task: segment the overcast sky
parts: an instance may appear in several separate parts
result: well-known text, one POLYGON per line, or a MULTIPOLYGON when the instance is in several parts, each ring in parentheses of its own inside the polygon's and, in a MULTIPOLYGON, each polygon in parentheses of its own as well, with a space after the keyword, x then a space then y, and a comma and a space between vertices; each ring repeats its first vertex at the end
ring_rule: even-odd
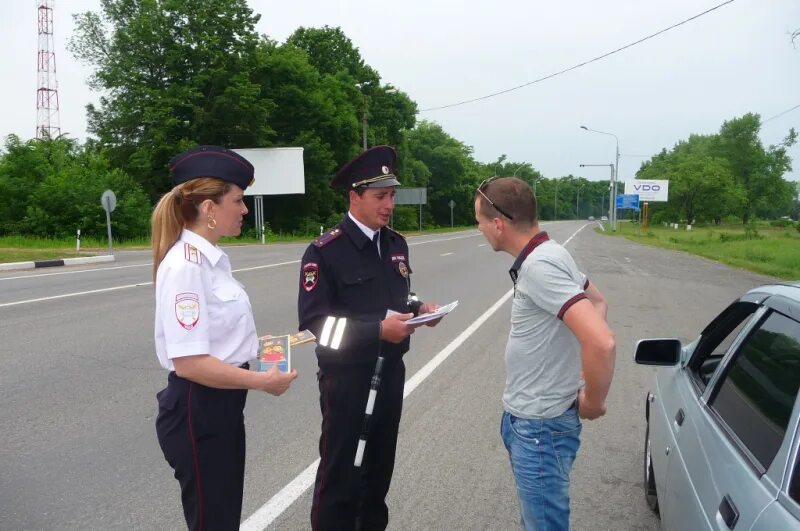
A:
MULTIPOLYGON (((579 167, 579 163, 613 163, 614 138, 580 130, 580 125, 617 134, 621 146, 620 179, 632 179, 642 160, 694 133, 715 133, 723 121, 753 111, 766 119, 800 104, 800 38, 794 47, 789 34, 800 28, 800 0, 737 0, 715 11, 636 46, 566 74, 494 98, 452 108, 420 113, 420 118, 438 122, 450 134, 474 148, 476 158, 487 163, 506 153, 510 160, 530 162, 546 176, 579 175, 594 180, 608 178, 608 169, 579 167)), ((474 98, 519 85, 604 54, 720 4, 724 0, 677 0, 667 1, 606 0, 518 1, 407 0, 403 2, 307 0, 279 1, 249 0, 250 7, 262 16, 257 30, 281 42, 298 27, 340 26, 383 79, 408 93, 424 109, 474 98)), ((0 86, 0 139, 13 132, 26 140, 35 134, 36 114, 37 0, 5 0, 0 21, 0 69, 5 80, 0 86)), ((61 131, 83 140, 86 136, 85 105, 99 97, 85 85, 90 71, 67 52, 66 43, 73 29, 72 13, 99 9, 100 0, 55 0, 55 40, 61 131)), ((761 137, 766 146, 782 141, 791 126, 800 129, 800 108, 763 124, 761 137)), ((790 149, 795 168, 788 178, 800 180, 800 145, 790 149)))

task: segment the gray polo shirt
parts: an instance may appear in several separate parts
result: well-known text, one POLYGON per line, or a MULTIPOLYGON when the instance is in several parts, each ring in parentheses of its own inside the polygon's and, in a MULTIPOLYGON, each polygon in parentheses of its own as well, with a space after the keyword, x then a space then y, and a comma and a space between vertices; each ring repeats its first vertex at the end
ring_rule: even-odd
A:
POLYGON ((515 416, 527 419, 556 417, 568 409, 575 400, 580 386, 581 350, 578 340, 561 319, 570 306, 586 297, 584 291, 589 281, 563 246, 549 239, 547 232, 540 232, 533 237, 520 254, 509 272, 516 283, 511 316, 511 327, 505 354, 506 380, 503 402, 505 410, 515 416))

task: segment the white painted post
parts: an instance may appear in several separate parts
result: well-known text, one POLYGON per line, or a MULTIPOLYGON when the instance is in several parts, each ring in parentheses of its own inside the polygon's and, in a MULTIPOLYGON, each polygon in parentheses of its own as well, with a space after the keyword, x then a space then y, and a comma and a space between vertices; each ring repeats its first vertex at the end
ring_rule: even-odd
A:
POLYGON ((81 233, 80 229, 77 229, 76 249, 76 251, 80 251, 80 233, 81 233))

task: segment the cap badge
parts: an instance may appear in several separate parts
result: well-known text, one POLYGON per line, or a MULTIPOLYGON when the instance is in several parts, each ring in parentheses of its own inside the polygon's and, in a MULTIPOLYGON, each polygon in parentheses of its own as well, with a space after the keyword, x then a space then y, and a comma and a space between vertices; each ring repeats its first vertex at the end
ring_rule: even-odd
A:
POLYGON ((389 168, 388 166, 384 165, 383 165, 381 169, 383 174, 386 175, 390 173, 389 168))

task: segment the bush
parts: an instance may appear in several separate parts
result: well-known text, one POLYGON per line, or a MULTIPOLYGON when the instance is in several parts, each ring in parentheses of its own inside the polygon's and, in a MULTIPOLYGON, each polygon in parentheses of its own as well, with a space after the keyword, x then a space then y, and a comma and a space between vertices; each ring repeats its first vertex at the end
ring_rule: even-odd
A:
POLYGON ((789 219, 778 219, 776 220, 771 220, 768 224, 772 227, 779 227, 783 228, 792 226, 793 222, 789 219))

